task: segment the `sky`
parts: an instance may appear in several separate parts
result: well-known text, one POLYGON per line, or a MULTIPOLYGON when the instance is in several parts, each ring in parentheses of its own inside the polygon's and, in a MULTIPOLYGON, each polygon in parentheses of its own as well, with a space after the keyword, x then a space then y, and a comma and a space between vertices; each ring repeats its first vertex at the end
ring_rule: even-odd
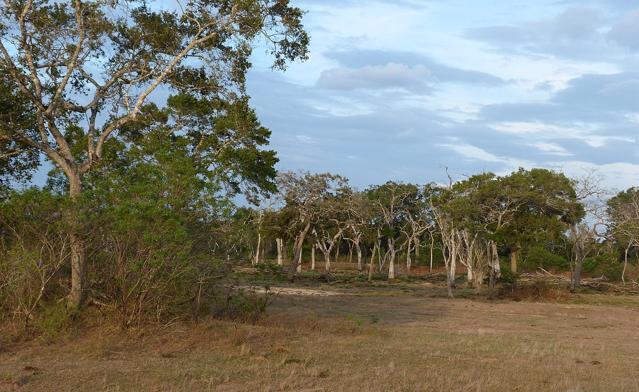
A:
POLYGON ((489 170, 501 175, 522 168, 541 167, 561 171, 576 178, 595 170, 605 187, 618 190, 639 184, 639 2, 632 0, 537 0, 533 1, 483 0, 291 0, 307 12, 303 21, 311 37, 309 61, 291 64, 286 72, 273 71, 263 49, 256 48, 247 88, 262 123, 272 131, 272 145, 281 160, 277 169, 335 173, 347 176, 359 188, 392 180, 421 183, 446 181, 446 170, 456 179, 489 170))

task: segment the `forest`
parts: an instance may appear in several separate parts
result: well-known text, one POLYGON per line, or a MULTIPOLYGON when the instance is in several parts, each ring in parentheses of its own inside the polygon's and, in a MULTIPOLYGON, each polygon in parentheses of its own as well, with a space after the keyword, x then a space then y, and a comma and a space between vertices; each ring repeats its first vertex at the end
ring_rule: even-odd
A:
MULTIPOLYGON (((309 58, 310 38, 302 22, 305 12, 283 0, 193 0, 167 11, 145 1, 92 1, 6 0, 0 8, 0 330, 0 360, 14 367, 0 367, 0 387, 47 389, 43 351, 28 344, 62 344, 82 352, 88 337, 114 333, 114 341, 143 342, 142 330, 156 338, 171 328, 192 328, 189 339, 208 332, 242 358, 215 357, 220 369, 205 382, 190 374, 194 384, 149 375, 99 385, 106 390, 116 385, 119 390, 244 390, 255 383, 234 372, 253 363, 261 347, 274 338, 269 348, 281 366, 268 372, 260 366, 245 371, 257 377, 268 377, 273 390, 300 390, 306 376, 321 390, 355 390, 357 382, 310 354, 294 353, 283 334, 319 331, 316 345, 325 347, 338 340, 345 351, 356 340, 392 332, 377 331, 378 317, 399 318, 410 309, 447 309, 464 314, 460 307, 517 306, 522 315, 546 301, 562 304, 610 304, 612 317, 634 321, 639 290, 639 184, 622 191, 604 188, 602 174, 587 171, 578 179, 548 168, 520 168, 512 172, 483 172, 455 178, 443 167, 446 183, 434 179, 415 184, 392 178, 360 189, 339 173, 278 170, 279 155, 270 145, 271 131, 261 123, 245 87, 257 41, 265 48, 275 71, 309 58), (302 295, 294 307, 288 289, 320 294, 314 301, 302 295), (360 302, 339 303, 329 295, 361 296, 360 302), (380 316, 361 309, 381 309, 396 300, 397 305, 380 316), (304 377, 288 379, 286 366, 294 366, 304 377), (304 309, 315 309, 313 321, 299 319, 304 309), (43 186, 33 185, 36 176, 47 177, 43 186), (40 364, 35 367, 23 365, 19 357, 40 364), (620 298, 623 304, 617 311, 611 303, 620 298)), ((502 390, 491 375, 423 386, 413 373, 394 384, 377 369, 369 390, 464 390, 475 381, 490 390, 502 390)), ((427 351, 457 353, 444 342, 471 338, 449 325, 430 336, 410 333, 427 351)), ((391 354, 360 353, 365 360, 334 359, 346 368, 356 362, 365 376, 373 357, 387 355, 389 377, 397 372, 391 354)), ((90 389, 88 379, 74 378, 64 389, 90 389)), ((632 390, 616 370, 609 370, 619 390, 632 390)), ((155 348, 181 341, 174 329, 155 348)), ((501 337, 501 342, 525 353, 519 342, 501 337)), ((463 373, 493 372, 478 365, 463 373)), ((397 363, 414 363, 417 359, 396 356, 397 363)), ((471 325, 489 321, 479 318, 458 323, 471 325)), ((476 361, 490 355, 477 348, 476 361)), ((162 352, 165 361, 182 354, 162 352)), ((500 325, 497 315, 486 329, 500 325)), ((542 390, 531 382, 524 390, 542 390)), ((424 157, 424 167, 437 165, 424 157)), ((517 363, 523 372, 532 365, 517 363)))

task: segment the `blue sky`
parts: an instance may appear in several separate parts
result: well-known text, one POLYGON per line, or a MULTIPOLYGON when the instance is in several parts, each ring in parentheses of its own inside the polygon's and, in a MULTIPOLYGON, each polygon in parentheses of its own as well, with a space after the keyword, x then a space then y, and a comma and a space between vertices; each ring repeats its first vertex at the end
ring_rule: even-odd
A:
POLYGON ((561 1, 449 0, 292 0, 293 4, 308 11, 304 22, 311 36, 311 53, 308 62, 291 65, 286 73, 270 71, 268 59, 258 47, 249 79, 249 94, 263 124, 272 130, 272 146, 279 152, 281 170, 330 171, 348 176, 354 185, 361 187, 391 179, 421 183, 445 180, 445 166, 457 178, 483 171, 506 173, 521 167, 546 167, 578 176, 595 169, 609 187, 619 189, 639 184, 639 3, 628 0, 561 1))

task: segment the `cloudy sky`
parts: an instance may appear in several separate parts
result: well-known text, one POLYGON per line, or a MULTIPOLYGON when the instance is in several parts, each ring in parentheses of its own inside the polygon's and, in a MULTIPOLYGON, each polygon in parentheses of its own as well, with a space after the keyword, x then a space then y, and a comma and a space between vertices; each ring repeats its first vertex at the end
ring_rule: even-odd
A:
POLYGON ((264 51, 257 50, 249 80, 249 93, 263 123, 272 130, 272 145, 279 152, 281 170, 330 171, 348 176, 359 187, 392 179, 413 182, 444 181, 446 166, 455 178, 483 171, 505 173, 521 167, 548 167, 576 176, 595 168, 606 180, 606 185, 618 189, 639 184, 639 2, 632 0, 525 0, 291 0, 308 12, 304 20, 312 39, 310 61, 292 65, 286 73, 270 71, 264 51))

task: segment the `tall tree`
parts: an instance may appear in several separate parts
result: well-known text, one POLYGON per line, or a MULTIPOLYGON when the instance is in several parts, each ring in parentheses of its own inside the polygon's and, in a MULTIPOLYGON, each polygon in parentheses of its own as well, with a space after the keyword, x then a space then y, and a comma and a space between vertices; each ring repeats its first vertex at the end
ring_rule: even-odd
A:
MULTIPOLYGON (((77 201, 82 193, 86 174, 93 170, 104 157, 108 148, 108 140, 126 126, 139 120, 145 105, 158 89, 200 98, 223 97, 222 101, 233 102, 243 95, 252 45, 255 40, 264 37, 275 59, 274 66, 283 69, 287 60, 306 59, 308 39, 301 23, 302 10, 289 6, 288 0, 221 0, 217 1, 189 0, 175 10, 158 10, 141 0, 116 1, 94 0, 6 0, 0 8, 0 62, 20 92, 19 97, 30 105, 36 126, 35 133, 29 128, 13 129, 6 134, 16 146, 27 146, 44 155, 65 174, 68 184, 70 198, 77 201)), ((80 222, 70 222, 72 279, 69 306, 77 309, 85 298, 86 251, 80 222)))

